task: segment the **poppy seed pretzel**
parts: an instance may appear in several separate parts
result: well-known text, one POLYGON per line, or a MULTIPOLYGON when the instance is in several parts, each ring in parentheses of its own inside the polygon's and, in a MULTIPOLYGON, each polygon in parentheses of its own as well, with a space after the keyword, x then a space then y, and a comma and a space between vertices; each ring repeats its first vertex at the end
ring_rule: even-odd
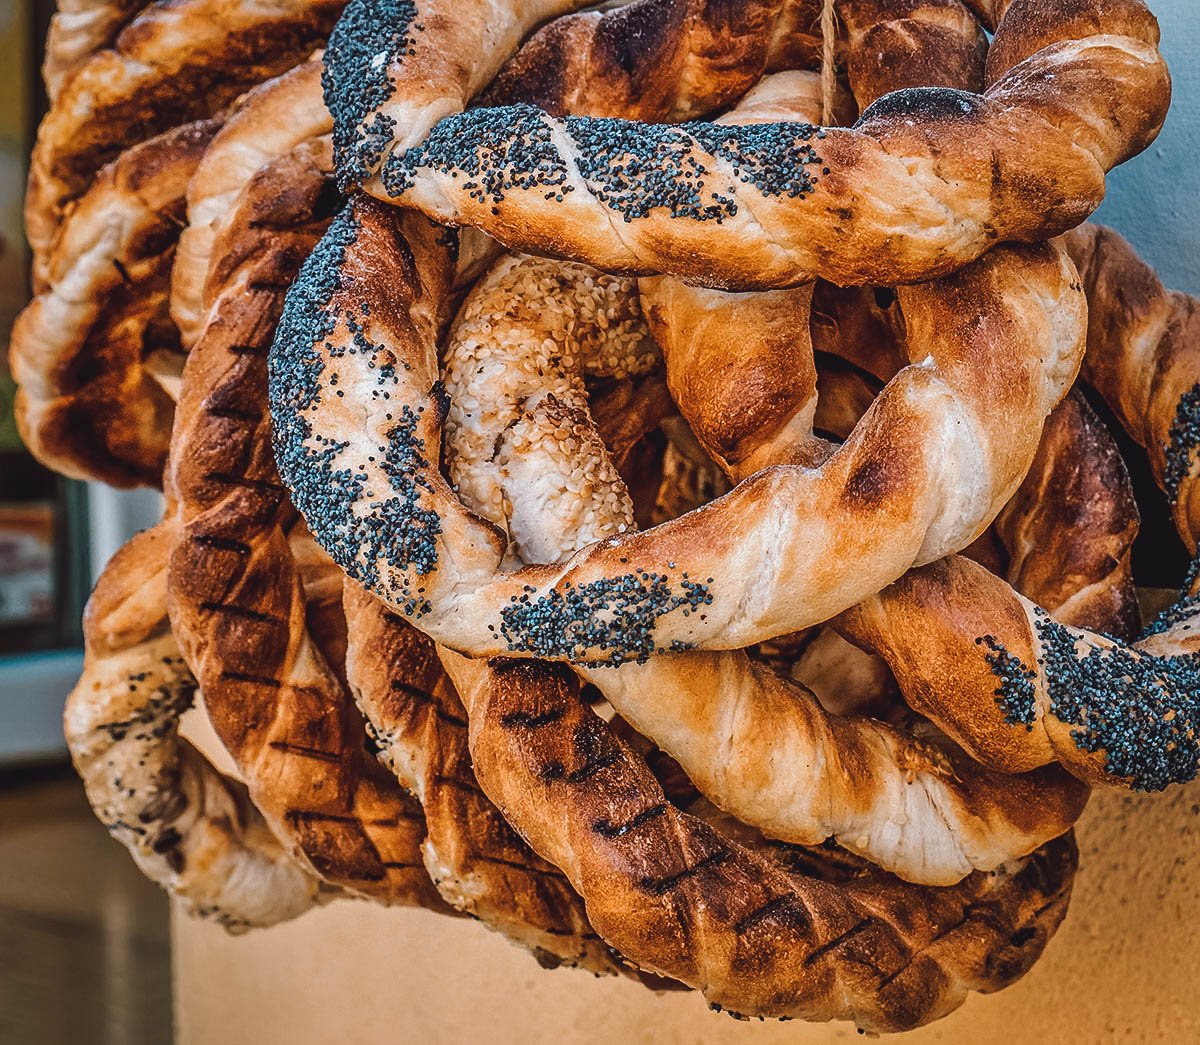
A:
POLYGON ((1004 248, 937 286, 903 289, 913 364, 895 378, 851 439, 819 470, 787 466, 763 471, 705 509, 644 532, 591 546, 567 563, 504 572, 502 538, 461 504, 436 470, 443 403, 431 341, 415 335, 404 306, 412 267, 389 210, 358 201, 341 216, 309 260, 289 300, 272 355, 271 399, 279 469, 315 537, 341 567, 437 640, 474 655, 503 654, 612 663, 643 658, 662 648, 737 648, 825 620, 919 564, 960 549, 977 536, 1018 486, 1034 455, 1041 423, 1072 381, 1082 347, 1084 301, 1070 260, 1050 246, 1004 248), (395 276, 377 279, 381 257, 398 266, 395 276))
POLYGON ((149 5, 121 30, 110 48, 93 54, 69 76, 40 126, 31 162, 25 210, 26 235, 33 250, 38 279, 51 240, 65 209, 85 191, 96 170, 125 148, 172 126, 214 114, 245 90, 293 66, 322 43, 343 5, 341 0, 174 0, 149 5))
POLYGON ((116 486, 159 485, 167 453, 173 404, 158 380, 181 370, 179 336, 167 314, 167 294, 189 181, 221 122, 208 120, 177 127, 127 150, 104 168, 64 221, 46 263, 44 288, 15 321, 10 346, 11 369, 19 388, 15 410, 25 443, 40 460, 66 475, 104 480, 116 486))
MULTIPOLYGON (((819 0, 744 0, 736 4, 714 4, 699 0, 638 0, 606 10, 567 14, 546 24, 501 68, 522 37, 550 16, 590 6, 582 0, 538 0, 534 3, 494 3, 478 10, 445 0, 352 0, 331 39, 327 59, 327 100, 335 118, 336 155, 342 187, 358 186, 376 175, 381 165, 423 141, 439 118, 461 111, 481 90, 490 103, 527 102, 553 112, 674 121, 701 115, 736 101, 769 69, 813 68, 822 55, 819 0)), ((939 63, 909 61, 910 73, 925 83, 942 83, 943 68, 955 76, 966 67, 982 67, 983 37, 960 0, 837 0, 837 13, 847 32, 842 54, 853 78, 869 76, 872 58, 885 38, 891 53, 899 57, 910 43, 916 52, 940 53, 939 63)))
POLYGON ((818 128, 797 122, 741 131, 702 123, 678 127, 577 117, 553 118, 527 106, 476 109, 442 120, 421 145, 393 153, 368 191, 448 223, 473 225, 514 249, 587 262, 609 272, 672 274, 705 285, 748 290, 793 285, 821 276, 840 284, 898 284, 941 276, 978 257, 997 242, 1042 240, 1080 223, 1100 204, 1107 170, 1148 146, 1161 127, 1170 98, 1169 76, 1157 50, 1158 25, 1140 0, 1016 0, 999 24, 988 61, 988 89, 979 95, 948 88, 912 88, 877 99, 853 128, 818 128))
MULTIPOLYGON (((1089 783, 1152 791, 1195 778, 1200 762, 1197 721, 1200 716, 1200 584, 1194 564, 1177 603, 1153 622, 1136 642, 1126 643, 1058 621, 990 575, 965 562, 950 560, 918 569, 834 622, 845 633, 884 657, 897 675, 910 706, 929 717, 983 763, 1014 773, 1056 761, 1089 783), (909 632, 939 633, 941 646, 922 657, 910 656, 909 632), (911 598, 935 608, 933 620, 925 613, 891 614, 896 603, 911 598), (956 681, 952 690, 932 688, 926 680, 948 676, 956 681)), ((1197 546, 1197 403, 1200 383, 1195 299, 1167 291, 1125 243, 1112 232, 1093 225, 1068 238, 1086 276, 1090 299, 1087 376, 1134 438, 1149 448, 1150 467, 1172 503, 1178 530, 1193 554, 1197 546)))
MULTIPOLYGON (((327 651, 340 658, 345 643, 327 628, 330 600, 315 605, 305 587, 304 562, 293 549, 295 518, 271 462, 264 405, 265 356, 288 282, 327 222, 328 141, 304 143, 253 178, 238 201, 238 215, 216 247, 216 255, 233 261, 223 291, 214 295, 209 322, 187 361, 165 485, 176 501, 180 538, 171 556, 168 592, 172 627, 203 691, 210 720, 247 782, 252 797, 273 830, 293 853, 325 881, 384 903, 414 903, 445 910, 423 867, 419 851, 425 827, 419 809, 366 753, 361 721, 327 651)), ((333 592, 332 607, 340 612, 340 592, 333 592)))
POLYGON ((178 533, 169 521, 135 537, 106 567, 89 602, 84 621, 86 652, 84 672, 67 702, 63 725, 73 759, 98 818, 129 851, 145 874, 182 902, 190 914, 213 918, 233 933, 290 919, 336 894, 293 861, 269 830, 242 785, 220 774, 199 752, 178 736, 178 717, 191 705, 196 683, 183 661, 166 616, 166 565, 178 533))

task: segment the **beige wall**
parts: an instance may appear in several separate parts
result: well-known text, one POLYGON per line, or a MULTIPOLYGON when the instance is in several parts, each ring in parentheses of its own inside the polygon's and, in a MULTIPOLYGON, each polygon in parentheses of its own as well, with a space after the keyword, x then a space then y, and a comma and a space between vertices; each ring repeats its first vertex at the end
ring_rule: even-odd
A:
MULTIPOLYGON (((736 1023, 726 1016, 710 1014, 697 996, 655 997, 630 983, 596 979, 575 971, 544 972, 532 959, 474 922, 459 922, 418 911, 395 911, 342 902, 275 929, 231 939, 218 928, 175 916, 177 1036, 182 1045, 311 1045, 487 1042, 496 1044, 714 1042, 753 1045, 861 1040, 852 1027, 736 1023)), ((1194 929, 1196 896, 1200 893, 1200 790, 1200 783, 1162 796, 1132 797, 1108 792, 1095 798, 1079 830, 1082 864, 1068 920, 1035 970, 1010 990, 988 997, 975 996, 949 1018, 904 1038, 913 1042, 1025 1043, 1180 1042, 1200 1040, 1196 979, 1200 964, 1200 936, 1194 929)))

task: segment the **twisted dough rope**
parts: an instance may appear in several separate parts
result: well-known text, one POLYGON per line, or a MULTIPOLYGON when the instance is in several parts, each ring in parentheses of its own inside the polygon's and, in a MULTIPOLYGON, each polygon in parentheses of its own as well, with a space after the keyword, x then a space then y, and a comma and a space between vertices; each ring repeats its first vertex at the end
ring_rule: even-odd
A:
MULTIPOLYGON (((701 123, 679 128, 581 117, 553 118, 526 106, 473 110, 443 119, 422 144, 395 149, 367 190, 385 199, 417 207, 441 222, 477 226, 510 247, 588 262, 610 272, 665 272, 711 286, 758 288, 792 285, 823 276, 841 284, 910 282, 945 274, 980 256, 998 241, 1044 239, 1080 223, 1101 202, 1106 171, 1144 148, 1158 134, 1169 100, 1169 78, 1157 50, 1158 24, 1139 0, 1015 0, 999 24, 987 64, 988 88, 981 96, 945 88, 904 90, 875 102, 851 130, 786 123, 743 132, 701 123)), ((339 59, 333 45, 325 58, 331 69, 339 59)))
POLYGON ((578 697, 567 670, 522 662, 468 660, 443 650, 443 658, 469 711, 471 752, 481 785, 538 853, 563 869, 585 899, 592 925, 629 960, 702 990, 711 1005, 745 1015, 854 1020, 865 1030, 903 1030, 935 1019, 960 1005, 968 990, 997 990, 1019 977, 1033 964, 1065 913, 1077 853, 1069 836, 992 874, 976 873, 952 888, 915 887, 878 873, 840 883, 823 882, 788 866, 786 846, 770 861, 671 805, 647 767, 578 697))
POLYGON ((190 347, 200 336, 212 302, 205 297, 205 284, 211 275, 218 286, 222 283, 221 259, 213 255, 214 244, 236 217, 234 203, 255 173, 300 144, 329 134, 333 125, 320 93, 321 62, 312 59, 248 91, 202 158, 187 188, 187 224, 180 236, 171 283, 171 316, 178 327, 183 344, 190 347))
POLYGON ((271 397, 279 468, 315 536, 340 566, 438 640, 476 655, 503 653, 608 662, 642 658, 661 648, 738 648, 827 619, 917 565, 958 549, 976 538, 1015 489, 1032 459, 1041 422, 1072 380, 1082 345, 1083 299, 1070 263, 1050 247, 1006 248, 939 287, 903 290, 913 360, 842 449, 822 469, 780 468, 761 473, 706 509, 643 533, 593 546, 568 563, 507 573, 499 569, 505 544, 455 498, 435 468, 442 406, 431 342, 418 336, 404 316, 403 293, 374 280, 379 256, 404 258, 387 211, 359 203, 343 215, 306 265, 279 329, 272 359, 271 397), (959 480, 966 471, 975 480, 969 489, 959 480))
MULTIPOLYGON (((1200 583, 1193 565, 1179 601, 1151 624, 1139 641, 1129 644, 1059 622, 985 572, 958 560, 926 566, 876 595, 836 622, 842 630, 886 658, 898 678, 910 705, 936 722, 981 762, 1009 772, 1057 761, 1084 780, 1139 790, 1157 790, 1195 778, 1200 759, 1197 724, 1200 695, 1200 632, 1197 628, 1200 583), (942 647, 935 657, 913 657, 903 649, 907 630, 941 629, 942 647), (912 598, 926 599, 937 615, 911 614, 902 627, 888 617, 894 603, 912 598), (941 676, 955 679, 953 689, 933 691, 924 680, 941 676)), ((1193 554, 1197 546, 1197 403, 1200 399, 1200 365, 1196 353, 1196 300, 1166 290, 1116 234, 1093 226, 1072 234, 1071 242, 1091 289, 1087 375, 1133 436, 1149 448, 1151 469, 1172 500, 1178 529, 1193 554)))
POLYGON ((60 0, 49 24, 42 70, 48 96, 52 103, 57 96, 65 78, 95 52, 109 47, 122 28, 143 5, 142 0, 60 0))
POLYGON ((167 315, 167 293, 188 183, 221 122, 207 120, 178 127, 131 148, 98 173, 92 185, 64 221, 45 266, 43 289, 16 319, 10 344, 11 369, 18 388, 16 411, 24 442, 40 461, 72 477, 98 479, 117 486, 158 485, 166 459, 173 405, 157 379, 178 369, 179 338, 167 315))
POLYGON ((467 717, 459 697, 446 676, 431 641, 353 584, 346 584, 344 593, 349 642, 346 659, 347 678, 383 761, 423 806, 428 832, 422 848, 425 867, 446 902, 531 950, 544 967, 567 965, 609 974, 625 969, 588 922, 582 901, 562 873, 536 856, 510 826, 476 783, 466 740, 467 717))
MULTIPOLYGON (((553 0, 472 8, 445 0, 352 0, 333 35, 327 57, 327 100, 335 118, 335 152, 344 188, 371 180, 385 162, 423 141, 439 118, 461 111, 480 90, 489 102, 526 101, 551 112, 602 115, 627 114, 631 119, 679 121, 734 103, 768 70, 817 66, 822 55, 819 0, 755 0, 719 5, 697 0, 639 0, 613 9, 559 17, 540 30, 503 69, 500 65, 524 35, 552 15, 588 6, 581 0, 553 0)), ((983 36, 959 0, 838 0, 838 14, 847 31, 850 76, 869 75, 871 50, 886 39, 890 53, 899 54, 909 40, 939 38, 940 63, 952 76, 971 64, 982 68, 983 36), (964 52, 959 41, 970 33, 975 42, 964 52)), ((939 67, 909 62, 915 82, 942 83, 939 67)))
POLYGON ((189 914, 212 918, 234 933, 287 920, 334 895, 293 861, 270 832, 242 785, 222 775, 192 746, 178 737, 178 718, 191 703, 196 684, 179 653, 166 613, 167 558, 178 536, 169 521, 134 538, 106 567, 90 600, 84 619, 86 654, 83 674, 68 700, 63 723, 71 755, 98 818, 129 851, 145 874, 182 902, 189 914))
MULTIPOLYGON (((210 321, 187 362, 165 485, 177 502, 180 539, 171 556, 168 598, 172 627, 204 693, 210 720, 235 760, 268 824, 304 864, 326 881, 385 903, 417 903, 437 909, 443 905, 423 869, 419 847, 425 831, 420 812, 365 754, 361 726, 342 683, 318 642, 323 623, 306 602, 302 564, 288 543, 294 519, 266 448, 263 388, 265 354, 286 289, 298 263, 323 230, 328 141, 306 143, 255 176, 238 202, 239 214, 214 252, 230 261, 228 282, 214 300, 210 321)), ((336 634, 330 644, 341 655, 336 634)))
POLYGON ((323 41, 341 9, 343 0, 181 0, 149 5, 120 32, 110 49, 94 54, 69 76, 40 126, 32 157, 25 211, 26 234, 34 253, 36 290, 52 238, 66 208, 85 191, 95 171, 131 145, 175 125, 214 114, 248 88, 295 65, 323 41))

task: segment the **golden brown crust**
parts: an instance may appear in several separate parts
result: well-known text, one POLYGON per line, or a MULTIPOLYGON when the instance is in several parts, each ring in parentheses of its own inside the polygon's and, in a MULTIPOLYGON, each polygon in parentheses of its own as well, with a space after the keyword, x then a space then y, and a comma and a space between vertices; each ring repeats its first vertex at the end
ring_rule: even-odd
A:
POLYGON ((178 326, 184 346, 191 346, 201 334, 210 302, 205 295, 205 281, 211 277, 220 287, 230 265, 212 252, 217 240, 235 215, 234 202, 254 173, 300 144, 329 134, 332 122, 321 96, 319 59, 299 65, 249 91, 239 102, 197 167, 187 191, 187 226, 182 231, 171 279, 171 317, 178 326))
POLYGON ((220 123, 210 120, 177 127, 126 151, 99 173, 91 188, 72 208, 46 260, 44 288, 15 322, 11 344, 11 365, 18 387, 17 414, 24 441, 41 461, 68 475, 102 480, 117 486, 159 485, 166 454, 174 405, 157 378, 182 369, 179 334, 167 314, 167 292, 190 179, 220 123))
POLYGON ((191 703, 196 684, 180 655, 166 616, 166 564, 178 532, 169 520, 135 537, 106 567, 89 602, 84 621, 86 652, 84 673, 67 702, 63 725, 73 760, 98 818, 129 851, 145 874, 179 900, 190 914, 214 919, 233 933, 293 918, 334 894, 294 862, 273 836, 241 784, 220 774, 199 752, 178 736, 178 718, 191 703))
POLYGON ((382 760, 423 805, 428 834, 422 848, 426 868, 446 902, 533 951, 543 966, 577 965, 600 974, 622 969, 587 921, 582 902, 562 873, 532 852, 478 786, 467 747, 467 714, 429 639, 357 586, 344 586, 349 639, 346 667, 351 687, 382 760))
POLYGON ((208 714, 272 828, 321 878, 383 902, 442 906, 420 860, 424 823, 417 805, 365 755, 361 722, 335 671, 324 658, 307 623, 303 578, 287 539, 294 518, 274 471, 263 404, 267 345, 295 267, 320 234, 328 217, 320 212, 326 176, 319 149, 307 144, 257 175, 247 188, 227 240, 241 240, 240 264, 215 300, 205 332, 189 357, 173 442, 168 487, 178 500, 181 539, 171 558, 169 593, 172 624, 205 695, 208 714))
POLYGON ((177 124, 214 114, 248 88, 296 64, 322 42, 340 12, 343 0, 255 0, 254 4, 232 0, 187 0, 149 6, 120 31, 111 48, 91 56, 71 75, 41 125, 32 159, 26 206, 26 231, 39 267, 67 204, 85 191, 95 172, 126 147, 177 124))
POLYGON ((49 97, 53 101, 59 92, 65 78, 95 52, 109 47, 124 25, 145 5, 143 0, 59 0, 56 13, 51 17, 46 43, 42 72, 49 97))
POLYGON ((969 990, 996 990, 1017 978, 1031 966, 1064 914, 1075 862, 1074 843, 1067 837, 1000 872, 974 875, 949 889, 918 888, 878 874, 840 885, 823 882, 769 862, 671 805, 644 763, 580 700, 567 671, 522 662, 472 661, 445 652, 442 656, 470 713, 472 753, 481 784, 538 852, 562 868, 586 900, 593 924, 626 958, 702 990, 710 1003, 744 1015, 791 1016, 813 1020, 852 1019, 865 1030, 901 1030, 929 1022, 959 1006, 969 990))

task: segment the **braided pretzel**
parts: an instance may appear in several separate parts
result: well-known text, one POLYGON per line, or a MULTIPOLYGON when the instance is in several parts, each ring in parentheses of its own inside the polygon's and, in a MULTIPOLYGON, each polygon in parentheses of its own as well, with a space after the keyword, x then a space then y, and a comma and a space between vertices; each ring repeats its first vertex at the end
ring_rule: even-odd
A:
POLYGON ((183 0, 150 5, 123 29, 109 49, 91 56, 69 77, 40 127, 31 163, 25 213, 27 236, 35 256, 35 276, 40 277, 40 269, 64 209, 84 192, 95 171, 129 145, 175 125, 213 114, 248 88, 295 65, 322 42, 341 9, 342 0, 257 0, 253 5, 227 0, 183 0))
POLYGON ((930 355, 937 362, 907 368, 841 451, 820 471, 786 467, 763 472, 705 510, 634 536, 592 546, 569 563, 508 574, 498 570, 504 544, 460 505, 429 460, 436 457, 440 408, 432 343, 418 338, 405 317, 404 287, 372 285, 380 256, 403 260, 387 212, 361 203, 341 218, 307 264, 277 335, 271 395, 280 468, 316 538, 346 570, 440 641, 476 654, 504 653, 607 662, 643 658, 658 649, 685 646, 736 648, 827 619, 920 562, 935 559, 974 540, 1018 485, 1036 450, 1035 433, 1072 378, 1082 346, 1082 298, 1069 263, 1049 248, 1004 249, 937 289, 915 287, 901 292, 910 320, 909 348, 917 362, 930 355), (947 385, 957 387, 964 425, 946 422, 947 385), (968 490, 958 478, 972 470, 978 485, 968 490), (803 526, 806 541, 787 537, 803 526), (403 475, 388 475, 403 460, 403 475))
MULTIPOLYGON (((919 569, 848 613, 835 625, 889 660, 912 707, 929 716, 983 763, 1013 772, 1057 761, 1086 781, 1151 791, 1194 778, 1200 759, 1196 727, 1200 677, 1197 637, 1197 582, 1194 568, 1179 600, 1132 645, 1061 623, 990 575, 964 562, 950 561, 919 569), (917 658, 906 647, 909 628, 939 635, 938 647, 917 658), (932 609, 927 614, 890 615, 895 602, 919 597, 932 609), (934 692, 924 680, 937 676, 954 678, 954 687, 934 692)), ((1168 292, 1115 234, 1092 226, 1071 236, 1091 290, 1088 376, 1132 435, 1150 448, 1150 467, 1171 498, 1179 531, 1193 553, 1197 544, 1195 501, 1197 373, 1194 299, 1168 292)))
POLYGON ((166 315, 167 290, 188 182, 220 123, 212 120, 181 126, 126 151, 102 171, 66 219, 46 264, 45 287, 14 323, 10 360, 18 387, 17 416, 25 442, 41 461, 68 475, 101 479, 118 486, 160 483, 174 406, 156 378, 180 370, 178 335, 166 315))
POLYGON ((212 918, 233 932, 290 919, 332 895, 287 856, 239 784, 218 773, 203 756, 177 735, 179 715, 191 704, 195 684, 178 651, 166 617, 166 564, 177 535, 168 523, 135 537, 107 566, 91 598, 85 618, 86 660, 83 674, 68 701, 63 723, 72 756, 99 820, 124 844, 145 874, 183 902, 189 913, 212 918))
POLYGON ((222 282, 221 259, 213 257, 213 246, 235 216, 233 205, 249 180, 259 170, 303 142, 329 134, 332 122, 321 98, 320 62, 308 61, 255 88, 245 96, 204 155, 188 187, 187 226, 181 233, 171 283, 171 315, 178 327, 184 345, 191 346, 200 336, 211 302, 204 298, 205 283, 211 273, 218 284, 222 282))
POLYGON ((713 286, 756 288, 796 284, 820 275, 842 284, 910 282, 944 274, 981 255, 997 241, 1042 239, 1080 223, 1103 197, 1105 172, 1150 144, 1162 124, 1169 99, 1169 78, 1157 51, 1158 25, 1139 0, 1063 0, 1048 9, 1037 0, 1016 0, 1000 22, 988 61, 988 90, 980 96, 943 88, 911 89, 875 102, 852 130, 785 123, 745 133, 699 123, 678 129, 580 117, 559 120, 525 106, 474 110, 444 119, 421 145, 394 151, 367 189, 381 197, 416 206, 440 221, 477 226, 511 247, 589 262, 611 272, 667 272, 713 286))
MULTIPOLYGON (((321 653, 318 628, 307 611, 302 564, 289 544, 292 516, 268 453, 262 405, 265 353, 285 291, 297 264, 322 231, 329 143, 307 143, 255 176, 238 203, 239 214, 216 249, 218 256, 236 258, 223 292, 215 295, 209 324, 188 359, 165 486, 177 498, 181 538, 171 557, 168 595, 172 626, 202 688, 210 719, 247 781, 251 795, 275 833, 324 880, 384 902, 443 906, 422 867, 419 850, 425 826, 418 810, 365 754, 361 727, 335 670, 321 653)), ((335 634, 332 657, 343 653, 335 634)))

